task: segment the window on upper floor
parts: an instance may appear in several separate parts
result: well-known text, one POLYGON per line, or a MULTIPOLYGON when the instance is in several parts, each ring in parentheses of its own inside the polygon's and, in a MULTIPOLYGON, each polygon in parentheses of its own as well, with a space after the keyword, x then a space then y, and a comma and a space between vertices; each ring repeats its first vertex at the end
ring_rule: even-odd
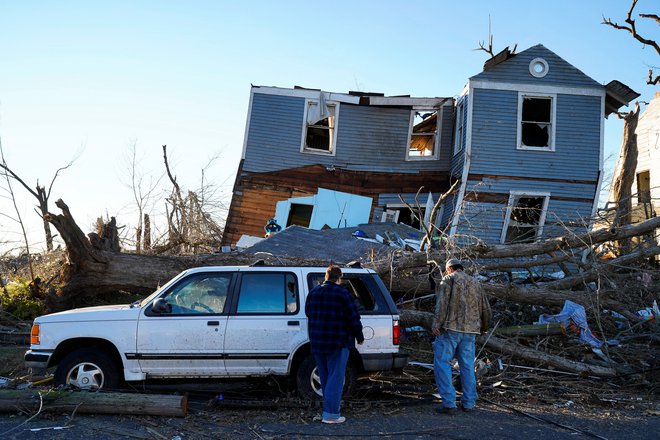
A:
POLYGON ((311 153, 335 155, 336 128, 336 122, 338 111, 338 104, 333 102, 328 102, 320 100, 306 100, 305 123, 303 135, 303 139, 301 151, 311 153))
POLYGON ((509 198, 504 225, 501 237, 501 243, 506 244, 534 242, 541 235, 545 220, 550 194, 548 193, 520 193, 512 192, 509 198))
POLYGON ((456 155, 464 146, 464 105, 462 101, 457 105, 456 114, 456 124, 453 155, 456 155))
POLYGON ((517 148, 522 149, 551 151, 555 150, 554 140, 555 100, 553 96, 536 96, 525 94, 519 94, 519 112, 518 137, 517 148))
POLYGON ((411 160, 437 159, 439 146, 438 145, 439 134, 438 111, 431 109, 418 109, 411 112, 410 121, 410 134, 406 159, 411 160))

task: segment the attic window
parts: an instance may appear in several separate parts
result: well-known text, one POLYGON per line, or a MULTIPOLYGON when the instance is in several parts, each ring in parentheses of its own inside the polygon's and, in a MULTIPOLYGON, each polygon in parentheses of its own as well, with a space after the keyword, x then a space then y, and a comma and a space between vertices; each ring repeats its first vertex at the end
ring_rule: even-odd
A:
POLYGON ((334 155, 335 151, 336 118, 338 104, 327 102, 323 100, 306 100, 305 125, 305 129, 303 135, 303 143, 301 151, 305 152, 325 154, 330 154, 334 155))
POLYGON ((529 70, 532 75, 537 78, 542 78, 548 74, 549 68, 548 63, 544 59, 540 58, 535 58, 530 62, 529 66, 529 70))
POLYGON ((533 96, 521 94, 519 100, 518 149, 525 149, 554 151, 554 117, 555 113, 554 109, 555 101, 553 96, 533 96))
POLYGON ((549 194, 518 194, 512 193, 509 199, 509 203, 507 209, 507 215, 502 234, 501 241, 504 244, 521 243, 527 243, 535 241, 540 235, 545 221, 545 217, 549 198, 549 194))
POLYGON ((433 109, 419 109, 411 111, 410 136, 406 159, 410 160, 429 159, 436 159, 438 147, 438 112, 433 109))

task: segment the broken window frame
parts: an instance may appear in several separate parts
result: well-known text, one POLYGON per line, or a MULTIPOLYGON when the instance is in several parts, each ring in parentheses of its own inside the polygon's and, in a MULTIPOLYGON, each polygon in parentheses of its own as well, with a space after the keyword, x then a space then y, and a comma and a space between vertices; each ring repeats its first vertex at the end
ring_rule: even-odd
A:
POLYGON ((439 156, 441 129, 441 125, 443 118, 444 106, 439 108, 427 107, 413 107, 410 113, 410 117, 408 137, 406 148, 406 161, 429 160, 437 160, 439 156), (434 136, 433 147, 432 153, 427 156, 411 156, 411 145, 414 135, 417 136, 423 135, 428 132, 414 133, 415 123, 415 115, 420 114, 421 115, 426 113, 436 114, 436 119, 435 130, 432 135, 434 136))
POLYGON ((556 94, 540 94, 523 92, 519 92, 518 97, 517 134, 517 150, 547 151, 554 152, 555 148, 556 111, 556 94), (550 100, 550 117, 548 122, 542 121, 523 121, 523 106, 525 99, 541 99, 550 100), (523 141, 523 124, 532 124, 534 123, 544 124, 548 126, 548 145, 542 146, 526 145, 523 141))
POLYGON ((327 129, 329 132, 329 150, 311 147, 307 145, 308 129, 311 127, 317 129, 326 129, 326 127, 322 125, 315 125, 308 122, 309 109, 314 105, 319 106, 321 101, 319 99, 309 99, 305 99, 305 109, 303 117, 303 126, 300 151, 303 153, 312 154, 316 154, 334 156, 336 152, 336 145, 337 125, 340 103, 335 101, 325 101, 325 103, 332 115, 328 118, 329 120, 327 129))
POLYGON ((536 232, 533 239, 522 241, 517 241, 514 243, 524 243, 533 242, 539 239, 542 235, 551 193, 549 192, 521 191, 510 191, 510 193, 503 225, 500 241, 501 244, 513 244, 511 243, 507 243, 508 229, 512 226, 511 217, 514 208, 520 198, 544 198, 541 212, 539 216, 539 220, 538 225, 530 224, 519 224, 514 226, 525 227, 536 227, 536 232))
POLYGON ((458 154, 464 147, 463 136, 465 127, 464 120, 464 101, 462 100, 457 104, 456 111, 456 117, 455 136, 453 148, 453 155, 458 154))

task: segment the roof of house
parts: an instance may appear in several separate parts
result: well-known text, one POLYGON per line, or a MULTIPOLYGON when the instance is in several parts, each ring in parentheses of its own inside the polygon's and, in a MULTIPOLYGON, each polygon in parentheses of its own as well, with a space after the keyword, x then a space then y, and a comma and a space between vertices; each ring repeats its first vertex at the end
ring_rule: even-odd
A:
POLYGON ((320 230, 315 230, 296 225, 290 226, 278 233, 246 249, 245 252, 250 253, 266 252, 275 255, 285 255, 289 257, 311 258, 316 259, 331 260, 337 263, 345 263, 363 258, 367 258, 373 250, 376 254, 391 248, 387 245, 357 238, 352 234, 361 229, 368 238, 375 238, 377 233, 383 237, 388 235, 393 236, 395 232, 401 239, 409 239, 420 240, 423 236, 420 231, 405 224, 387 223, 371 223, 369 224, 361 224, 355 227, 320 230))

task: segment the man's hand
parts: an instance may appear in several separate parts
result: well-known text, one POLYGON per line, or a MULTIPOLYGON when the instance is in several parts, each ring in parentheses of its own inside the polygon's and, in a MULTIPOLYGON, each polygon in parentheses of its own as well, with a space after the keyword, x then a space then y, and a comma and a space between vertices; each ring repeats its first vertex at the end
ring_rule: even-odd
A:
POLYGON ((358 345, 363 345, 364 341, 360 341, 362 342, 358 342, 358 345))
POLYGON ((440 336, 442 334, 442 330, 438 327, 432 327, 432 333, 436 336, 440 336))

